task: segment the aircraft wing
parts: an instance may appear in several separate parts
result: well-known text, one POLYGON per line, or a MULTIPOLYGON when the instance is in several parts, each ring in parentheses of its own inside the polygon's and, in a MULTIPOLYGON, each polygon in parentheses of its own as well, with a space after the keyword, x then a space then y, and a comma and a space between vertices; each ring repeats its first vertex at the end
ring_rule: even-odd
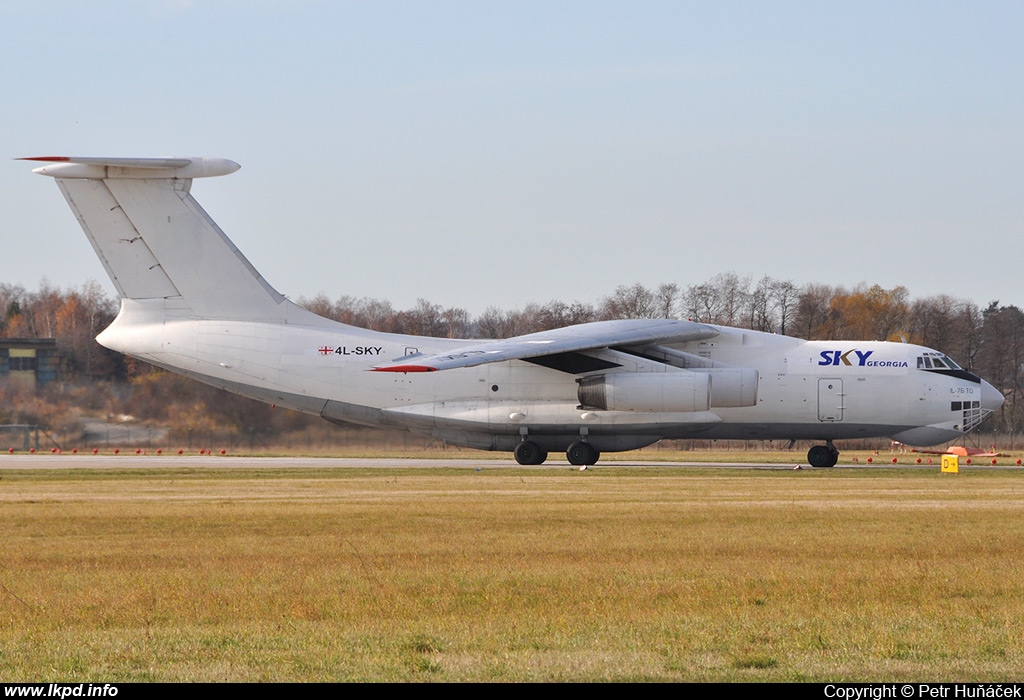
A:
POLYGON ((494 341, 489 341, 463 346, 452 352, 430 355, 415 355, 384 365, 374 367, 371 371, 408 372, 428 372, 458 368, 517 359, 524 360, 565 353, 652 343, 668 343, 701 340, 717 336, 720 332, 709 326, 688 321, 635 319, 593 322, 494 341))

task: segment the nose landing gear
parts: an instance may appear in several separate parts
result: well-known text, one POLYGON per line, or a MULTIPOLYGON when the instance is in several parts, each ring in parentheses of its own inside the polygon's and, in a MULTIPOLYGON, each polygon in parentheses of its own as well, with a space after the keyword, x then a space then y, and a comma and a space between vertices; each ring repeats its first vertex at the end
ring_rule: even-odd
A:
POLYGON ((826 445, 816 445, 810 448, 807 455, 807 459, 810 466, 818 468, 827 468, 835 466, 838 460, 839 452, 831 440, 827 440, 826 445))

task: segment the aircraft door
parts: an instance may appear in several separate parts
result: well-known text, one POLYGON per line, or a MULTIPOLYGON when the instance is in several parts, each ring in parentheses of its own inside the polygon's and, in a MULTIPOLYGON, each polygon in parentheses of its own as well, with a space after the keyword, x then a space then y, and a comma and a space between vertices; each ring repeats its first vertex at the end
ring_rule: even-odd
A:
POLYGON ((818 379, 818 420, 824 422, 835 422, 842 421, 845 407, 845 394, 843 390, 843 379, 828 378, 830 379, 818 379))

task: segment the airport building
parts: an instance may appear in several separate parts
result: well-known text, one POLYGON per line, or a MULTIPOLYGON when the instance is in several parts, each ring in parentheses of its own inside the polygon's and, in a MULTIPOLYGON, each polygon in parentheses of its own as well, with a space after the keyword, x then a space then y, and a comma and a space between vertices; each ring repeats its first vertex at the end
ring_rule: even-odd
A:
POLYGON ((59 360, 55 338, 0 338, 0 381, 5 380, 21 382, 34 387, 41 387, 56 380, 58 376, 59 360))

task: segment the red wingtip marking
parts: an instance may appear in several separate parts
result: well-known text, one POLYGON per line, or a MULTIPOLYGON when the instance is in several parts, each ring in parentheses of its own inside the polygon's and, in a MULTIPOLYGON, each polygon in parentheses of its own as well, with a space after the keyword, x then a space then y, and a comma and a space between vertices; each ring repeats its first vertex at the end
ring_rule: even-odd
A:
POLYGON ((371 371, 384 372, 399 372, 403 373, 414 372, 432 372, 437 371, 437 368, 423 365, 396 365, 398 366, 384 367, 377 367, 372 369, 371 371))
POLYGON ((45 156, 41 157, 31 157, 19 158, 18 160, 34 161, 55 162, 68 162, 70 159, 70 157, 62 156, 45 156))

